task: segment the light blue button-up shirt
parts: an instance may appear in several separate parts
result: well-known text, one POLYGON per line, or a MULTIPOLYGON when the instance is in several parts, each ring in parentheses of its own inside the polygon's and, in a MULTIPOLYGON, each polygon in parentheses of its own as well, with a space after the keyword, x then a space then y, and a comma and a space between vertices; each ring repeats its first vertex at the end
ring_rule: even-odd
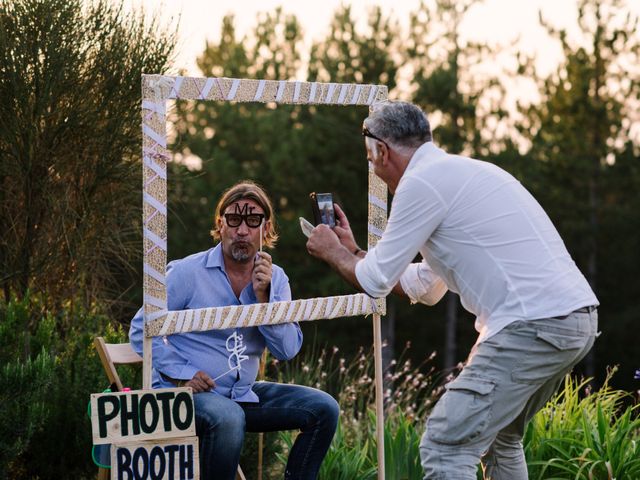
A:
MULTIPOLYGON (((175 387, 172 383, 162 378, 159 372, 173 379, 191 380, 196 372, 202 370, 215 380, 216 385, 213 392, 240 402, 258 402, 258 397, 251 389, 257 375, 260 357, 266 346, 278 360, 289 360, 298 353, 302 344, 302 333, 297 323, 195 332, 153 338, 153 388, 175 387)), ((251 282, 242 291, 238 299, 234 293, 224 267, 222 248, 220 244, 213 248, 169 263, 167 269, 168 310, 179 310, 258 303, 251 282)), ((288 278, 280 266, 273 265, 269 302, 292 300, 288 278)), ((132 320, 129 334, 132 347, 142 356, 143 314, 141 308, 132 320)))

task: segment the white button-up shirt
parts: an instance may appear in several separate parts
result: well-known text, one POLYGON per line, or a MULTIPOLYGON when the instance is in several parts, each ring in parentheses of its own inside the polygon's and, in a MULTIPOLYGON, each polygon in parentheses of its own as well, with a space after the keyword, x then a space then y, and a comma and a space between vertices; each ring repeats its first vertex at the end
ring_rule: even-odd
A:
POLYGON ((398 185, 392 204, 387 226, 381 240, 356 266, 355 272, 359 283, 368 294, 374 297, 385 297, 399 280, 412 302, 435 304, 448 289, 459 294, 464 308, 476 315, 475 327, 479 334, 478 342, 483 341, 514 321, 529 320, 565 315, 579 308, 599 304, 588 283, 576 266, 550 219, 532 195, 512 176, 493 164, 460 156, 450 155, 430 142, 421 146, 414 154, 398 185), (423 256, 422 263, 410 264, 418 252, 423 256))

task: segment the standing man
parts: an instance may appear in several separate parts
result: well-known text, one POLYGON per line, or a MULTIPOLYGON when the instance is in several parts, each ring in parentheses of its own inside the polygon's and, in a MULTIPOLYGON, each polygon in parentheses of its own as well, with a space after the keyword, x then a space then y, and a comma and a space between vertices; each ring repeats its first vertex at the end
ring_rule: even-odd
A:
MULTIPOLYGON (((284 430, 300 430, 289 456, 284 479, 315 479, 335 432, 340 408, 331 396, 319 390, 302 386, 264 382, 255 382, 261 355, 266 346, 278 360, 289 360, 298 353, 302 344, 302 333, 297 323, 205 331, 174 335, 153 339, 153 388, 187 386, 193 389, 197 432, 200 448, 201 476, 203 480, 234 480, 245 432, 266 432, 284 430)), ((277 240, 272 204, 264 190, 252 182, 244 181, 233 186, 224 193, 216 208, 212 237, 220 242, 213 248, 168 264, 167 289, 169 311, 292 300, 288 279, 281 267, 273 265, 269 254, 259 250, 262 244, 272 248, 277 240)), ((130 340, 135 350, 142 355, 143 319, 142 308, 131 321, 130 340)))
POLYGON ((475 327, 480 334, 460 375, 446 386, 446 391, 429 416, 419 450, 426 479, 476 479, 477 464, 482 460, 485 476, 494 480, 523 480, 529 478, 521 441, 527 423, 550 398, 566 374, 589 352, 597 335, 596 297, 568 253, 553 224, 538 203, 516 179, 493 164, 447 153, 434 145, 427 117, 417 106, 399 101, 375 104, 363 126, 367 156, 376 174, 386 183, 394 196, 387 226, 379 243, 369 252, 362 251, 355 242, 344 212, 337 206, 337 225, 333 231, 323 224, 316 227, 307 243, 308 252, 330 264, 339 274, 372 297, 384 297, 392 291, 418 302, 434 305, 448 289, 459 294, 464 308, 476 315, 475 327), (422 263, 411 263, 418 252, 423 257, 422 263))

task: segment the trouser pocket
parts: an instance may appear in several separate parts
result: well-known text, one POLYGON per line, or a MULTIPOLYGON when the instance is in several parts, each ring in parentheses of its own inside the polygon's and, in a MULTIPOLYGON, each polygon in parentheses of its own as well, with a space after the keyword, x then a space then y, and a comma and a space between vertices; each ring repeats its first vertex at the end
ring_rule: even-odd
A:
POLYGON ((474 439, 484 432, 491 419, 493 391, 496 383, 488 379, 469 376, 460 376, 445 386, 446 392, 437 403, 427 421, 427 434, 430 440, 449 445, 458 445, 466 443, 474 439))
POLYGON ((534 338, 523 352, 512 373, 512 380, 519 383, 532 384, 542 384, 555 375, 572 365, 580 355, 589 341, 589 337, 585 335, 580 335, 573 332, 569 333, 540 330, 536 332, 534 338))

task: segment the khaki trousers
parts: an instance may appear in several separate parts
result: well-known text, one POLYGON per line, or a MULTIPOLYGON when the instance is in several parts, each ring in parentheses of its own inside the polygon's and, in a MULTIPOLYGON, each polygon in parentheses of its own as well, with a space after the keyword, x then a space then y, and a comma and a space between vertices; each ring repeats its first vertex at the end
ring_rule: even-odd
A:
POLYGON ((492 337, 474 347, 466 365, 455 380, 446 385, 446 392, 437 403, 427 421, 426 430, 419 445, 425 480, 477 480, 477 464, 482 460, 486 480, 528 480, 527 468, 522 446, 522 439, 527 422, 541 409, 555 392, 567 373, 590 351, 597 335, 597 311, 593 308, 579 310, 566 316, 528 321, 516 321, 492 337))

